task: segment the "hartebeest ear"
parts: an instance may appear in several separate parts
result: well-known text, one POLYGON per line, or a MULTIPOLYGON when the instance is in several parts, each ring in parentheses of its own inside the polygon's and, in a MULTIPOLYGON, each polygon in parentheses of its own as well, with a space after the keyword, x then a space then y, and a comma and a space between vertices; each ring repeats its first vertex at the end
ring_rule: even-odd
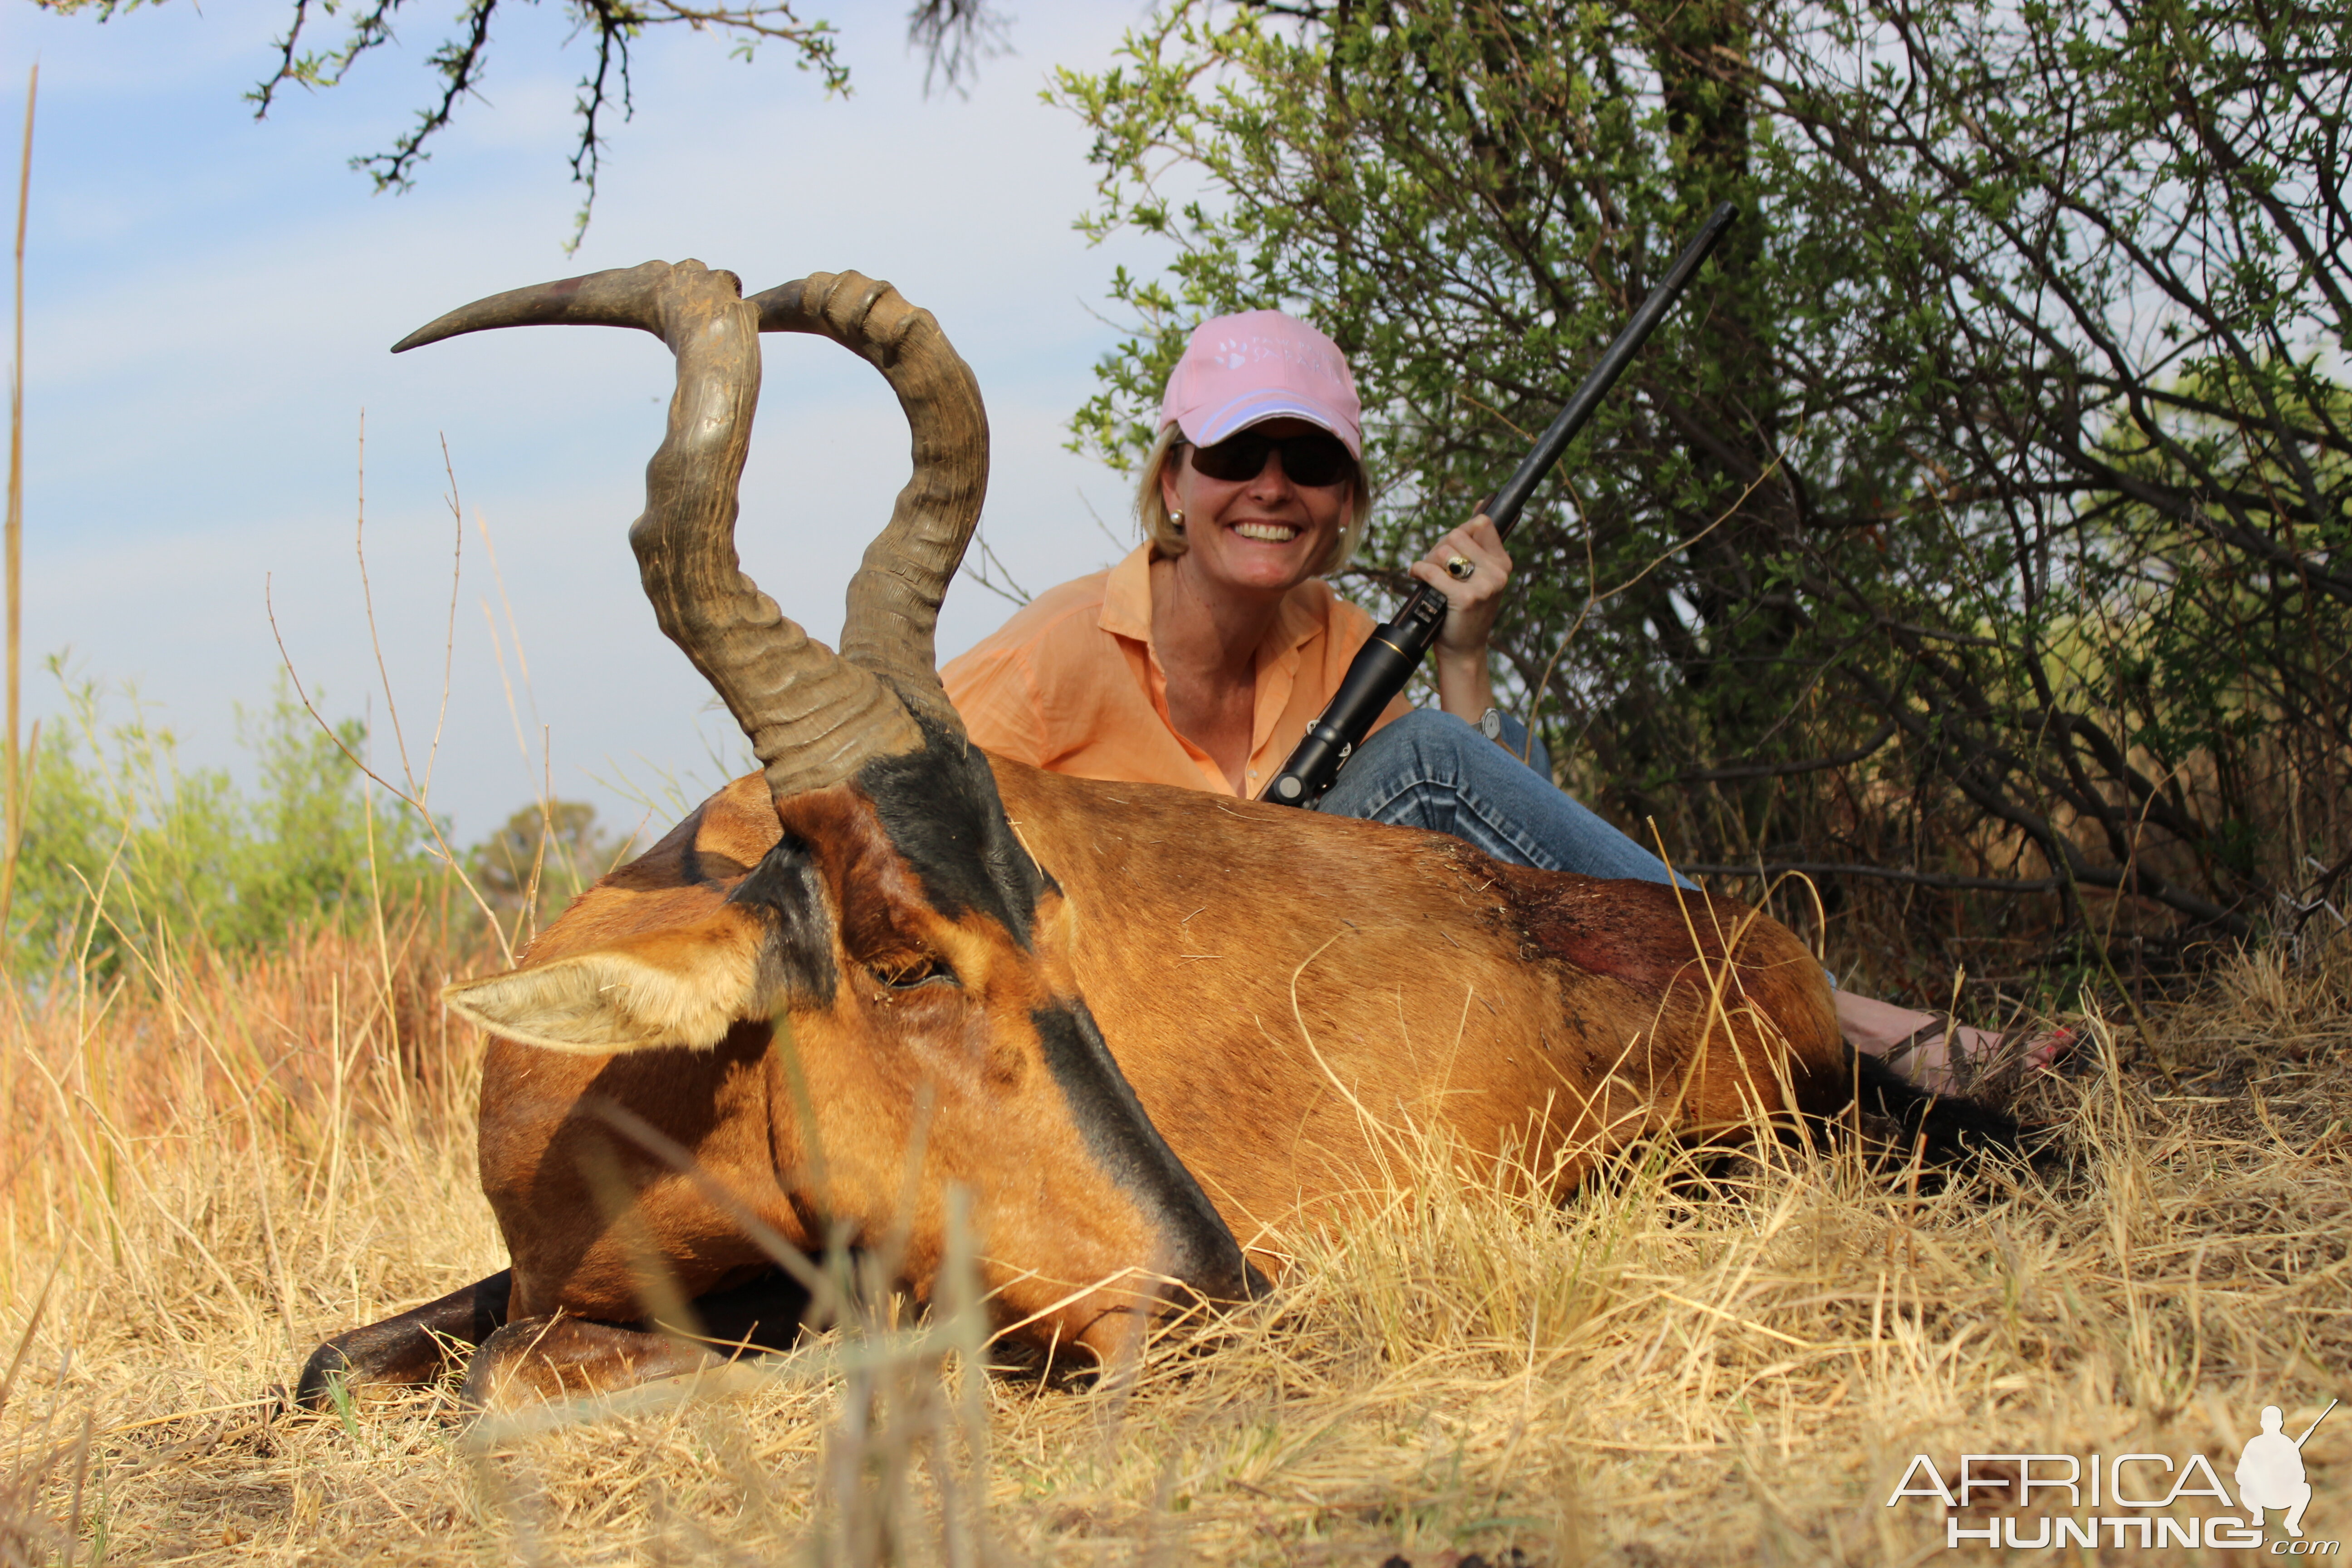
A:
POLYGON ((507 1039, 557 1051, 577 1054, 609 1054, 669 1047, 712 1047, 737 1021, 772 1016, 790 982, 770 953, 771 924, 753 910, 729 904, 694 923, 620 937, 605 944, 478 980, 453 983, 441 994, 453 1012, 507 1039))
POLYGON ((573 1054, 609 1054, 672 1047, 712 1048, 736 1022, 772 1018, 790 1002, 827 1005, 835 984, 833 921, 816 868, 804 842, 787 833, 737 885, 719 907, 702 918, 626 935, 486 979, 451 984, 442 991, 443 1001, 462 1017, 516 1042, 573 1054))

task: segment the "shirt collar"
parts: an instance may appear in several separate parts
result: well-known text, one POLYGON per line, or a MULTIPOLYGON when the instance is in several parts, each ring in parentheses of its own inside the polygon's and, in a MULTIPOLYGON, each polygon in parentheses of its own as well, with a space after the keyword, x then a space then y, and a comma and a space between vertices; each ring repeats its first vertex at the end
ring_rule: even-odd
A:
POLYGON ((1319 579, 1310 578, 1293 588, 1285 597, 1262 652, 1273 654, 1295 654, 1304 644, 1326 629, 1325 600, 1328 590, 1319 579))
POLYGON ((1152 610, 1150 572, 1151 547, 1149 543, 1138 546, 1108 573, 1098 624, 1103 630, 1150 646, 1151 639, 1152 610))

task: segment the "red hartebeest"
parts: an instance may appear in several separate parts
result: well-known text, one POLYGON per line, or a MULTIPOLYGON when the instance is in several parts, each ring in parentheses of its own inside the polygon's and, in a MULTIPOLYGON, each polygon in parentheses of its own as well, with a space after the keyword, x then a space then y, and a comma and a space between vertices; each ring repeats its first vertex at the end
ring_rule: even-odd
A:
POLYGON ((709 799, 648 853, 591 888, 507 973, 449 987, 449 1005, 489 1031, 480 1111, 480 1174, 513 1259, 509 1272, 320 1347, 300 1391, 435 1376, 449 1340, 477 1345, 467 1392, 612 1386, 696 1364, 698 1352, 640 1329, 649 1249, 678 1291, 716 1302, 771 1268, 744 1215, 803 1248, 899 1229, 907 1286, 925 1293, 940 1264, 949 1186, 970 1192, 994 1310, 1025 1335, 1114 1356, 1175 1296, 1236 1301, 1280 1268, 1287 1226, 1382 1185, 1382 1129, 1427 1128, 1488 1169, 1564 1194, 1605 1155, 1641 1137, 1699 1138, 1837 1109, 1856 1081, 1821 967, 1791 932, 1737 903, 1643 882, 1604 882, 1499 865, 1454 838, 1160 787, 1082 782, 990 757, 970 747, 933 670, 935 611, 980 513, 988 456, 978 388, 929 316, 858 274, 818 275, 745 300, 735 278, 689 261, 601 274, 481 300, 415 333, 401 348, 489 327, 560 321, 635 326, 659 334, 678 358, 678 385, 632 539, 658 620, 727 701, 764 766, 709 799), (896 388, 914 432, 914 474, 851 586, 840 654, 811 641, 737 569, 731 527, 758 384, 760 331, 825 334, 874 362, 896 388), (699 1178, 612 1133, 602 1106, 618 1105, 693 1155, 699 1178))

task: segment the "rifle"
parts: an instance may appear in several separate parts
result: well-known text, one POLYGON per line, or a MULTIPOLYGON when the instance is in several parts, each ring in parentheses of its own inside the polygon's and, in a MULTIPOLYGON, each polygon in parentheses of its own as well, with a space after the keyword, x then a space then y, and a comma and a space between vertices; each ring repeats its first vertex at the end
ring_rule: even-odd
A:
MULTIPOLYGON (((1259 797, 1271 803, 1313 808, 1379 716, 1403 688, 1433 644, 1442 627, 1447 601, 1436 588, 1421 584, 1390 621, 1377 627, 1355 658, 1328 705, 1259 797)), ((1727 201, 1717 207, 1666 274, 1605 351, 1601 360, 1490 503, 1482 510, 1507 541, 1531 493, 1587 422, 1738 215, 1737 205, 1727 201)))

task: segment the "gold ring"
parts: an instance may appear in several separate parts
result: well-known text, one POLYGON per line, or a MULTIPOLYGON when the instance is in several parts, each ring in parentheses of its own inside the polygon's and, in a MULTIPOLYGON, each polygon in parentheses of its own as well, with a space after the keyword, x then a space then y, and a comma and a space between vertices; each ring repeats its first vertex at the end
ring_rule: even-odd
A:
POLYGON ((1449 575, 1457 581, 1467 582, 1477 570, 1475 563, 1467 557, 1457 553, 1449 558, 1445 564, 1445 569, 1449 575))

